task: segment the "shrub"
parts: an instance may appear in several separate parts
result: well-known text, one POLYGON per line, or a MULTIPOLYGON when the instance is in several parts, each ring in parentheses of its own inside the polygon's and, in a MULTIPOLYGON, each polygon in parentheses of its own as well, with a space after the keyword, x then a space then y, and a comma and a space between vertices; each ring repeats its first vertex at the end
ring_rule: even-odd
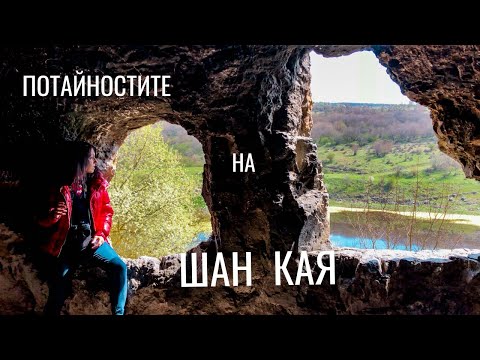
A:
POLYGON ((113 245, 120 255, 127 257, 137 257, 141 255, 159 256, 186 251, 187 246, 200 231, 209 231, 210 224, 205 221, 199 222, 195 212, 195 199, 198 195, 198 187, 195 180, 184 171, 179 154, 164 142, 161 134, 162 128, 158 126, 148 126, 136 130, 128 136, 118 153, 117 169, 109 190, 111 201, 115 211, 111 233, 113 245))
POLYGON ((330 152, 328 153, 327 153, 326 157, 329 163, 330 161, 330 163, 333 162, 335 155, 335 153, 334 152, 330 152))

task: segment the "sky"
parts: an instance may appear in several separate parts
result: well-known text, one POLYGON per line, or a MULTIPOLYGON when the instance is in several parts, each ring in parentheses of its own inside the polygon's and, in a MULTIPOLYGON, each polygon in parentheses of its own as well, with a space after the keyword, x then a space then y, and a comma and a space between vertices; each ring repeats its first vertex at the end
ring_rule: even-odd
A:
POLYGON ((372 51, 363 51, 346 56, 330 58, 325 58, 312 52, 310 53, 312 82, 311 83, 312 97, 314 102, 342 102, 365 103, 409 104, 409 99, 402 94, 398 85, 391 80, 385 69, 379 62, 372 51))

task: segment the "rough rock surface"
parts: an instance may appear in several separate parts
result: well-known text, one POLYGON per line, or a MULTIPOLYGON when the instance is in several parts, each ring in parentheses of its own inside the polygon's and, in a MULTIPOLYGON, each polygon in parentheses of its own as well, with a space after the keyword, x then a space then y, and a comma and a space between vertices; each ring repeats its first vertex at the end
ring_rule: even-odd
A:
POLYGON ((437 137, 440 150, 461 163, 467 178, 480 179, 480 60, 479 56, 480 46, 476 45, 456 45, 452 46, 440 45, 424 46, 397 46, 379 47, 374 50, 381 63, 385 66, 392 79, 399 84, 404 94, 412 100, 430 109, 434 130, 437 137))
MULTIPOLYGON (((260 46, 167 46, 71 46, 40 48, 0 48, 0 183, 0 220, 16 233, 28 233, 28 198, 23 198, 22 180, 45 176, 45 166, 56 162, 53 156, 39 156, 41 144, 77 139, 90 141, 99 149, 100 165, 110 178, 114 176, 117 151, 130 131, 162 119, 182 126, 202 143, 206 161, 202 193, 212 216, 214 247, 226 253, 251 251, 258 259, 256 286, 249 288, 182 289, 168 284, 176 262, 175 257, 161 260, 142 259, 129 262, 132 295, 130 313, 326 313, 330 312, 347 313, 478 313, 474 288, 476 277, 468 278, 466 268, 476 269, 478 261, 458 256, 439 266, 436 262, 403 260, 395 261, 378 260, 394 272, 376 271, 374 265, 363 265, 364 252, 337 253, 339 273, 351 271, 330 293, 322 287, 275 287, 270 280, 274 251, 329 249, 328 194, 323 182, 322 166, 310 134, 312 128, 309 59, 309 50, 328 56, 339 56, 371 48, 406 96, 431 109, 433 126, 442 150, 462 163, 467 177, 480 178, 479 62, 476 56, 480 46, 260 46), (22 75, 74 75, 77 69, 87 75, 172 75, 171 97, 23 97, 22 75), (256 171, 247 173, 232 172, 232 153, 252 153, 256 171), (460 298, 456 280, 470 289, 460 298), (432 281, 432 288, 426 291, 424 283, 432 281)), ((1 261, 2 312, 9 313, 38 310, 44 300, 45 288, 38 285, 35 272, 20 254, 14 255, 4 249, 1 261)), ((80 274, 74 285, 74 296, 67 305, 68 312, 107 313, 106 292, 88 288, 89 271, 80 274)))
POLYGON ((312 124, 308 46, 73 46, 72 47, 0 49, 0 93, 1 107, 0 150, 17 156, 2 158, 0 181, 9 188, 1 193, 5 200, 2 204, 3 221, 15 227, 24 209, 19 208, 11 187, 21 177, 30 178, 38 174, 24 174, 32 163, 42 163, 45 159, 32 159, 36 144, 77 139, 89 141, 99 149, 100 165, 110 177, 114 175, 115 155, 129 132, 162 119, 182 126, 202 143, 205 156, 203 195, 211 213, 214 236, 219 246, 230 251, 253 251, 269 257, 274 249, 284 250, 299 246, 310 250, 328 247, 328 221, 324 212, 328 198, 323 182, 322 167, 316 156, 316 146, 309 136, 312 124), (86 97, 22 96, 22 75, 75 75, 77 69, 85 75, 172 75, 171 97, 86 97), (252 154, 256 172, 232 172, 232 153, 252 154), (301 233, 302 243, 297 243, 301 233))
MULTIPOLYGON (((384 250, 335 249, 335 285, 328 285, 328 274, 320 285, 308 285, 307 278, 303 277, 300 285, 288 286, 282 273, 282 285, 275 286, 274 262, 261 262, 260 257, 252 256, 252 286, 246 286, 244 272, 240 272, 238 287, 232 287, 231 259, 225 258, 231 286, 224 286, 223 280, 219 280, 216 286, 203 288, 182 288, 180 281, 180 260, 178 254, 161 258, 142 257, 135 260, 126 259, 129 279, 129 292, 126 314, 308 314, 480 314, 480 250, 459 249, 415 252, 384 250)), ((41 313, 48 293, 46 284, 37 275, 37 269, 23 252, 20 237, 0 224, 0 314, 16 314, 41 313)), ((104 272, 97 268, 85 268, 78 270, 73 281, 72 292, 65 303, 64 314, 110 314, 109 296, 106 290, 107 280, 104 272)), ((309 252, 309 261, 314 281, 318 279, 317 252, 309 252)), ((291 258, 289 270, 292 280, 296 279, 297 263, 291 258)), ((208 275, 210 285, 213 266, 209 266, 208 275)))

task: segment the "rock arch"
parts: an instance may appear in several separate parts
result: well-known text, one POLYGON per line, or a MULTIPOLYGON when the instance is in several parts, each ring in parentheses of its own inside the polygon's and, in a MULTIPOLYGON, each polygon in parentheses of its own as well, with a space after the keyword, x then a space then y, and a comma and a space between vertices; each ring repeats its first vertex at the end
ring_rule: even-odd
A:
POLYGON ((310 77, 308 53, 312 50, 325 56, 339 56, 362 50, 372 50, 407 97, 431 109, 433 127, 439 139, 439 148, 462 164, 467 177, 480 178, 480 102, 478 46, 263 46, 259 45, 209 46, 73 46, 38 48, 4 48, 0 50, 0 140, 2 155, 0 165, 1 197, 0 220, 15 230, 22 228, 22 204, 18 204, 15 190, 37 144, 77 138, 94 143, 99 149, 103 167, 111 178, 114 174, 116 152, 130 131, 162 119, 182 126, 202 143, 206 160, 202 193, 211 212, 216 248, 228 253, 234 251, 250 251, 264 259, 272 258, 273 251, 300 250, 317 250, 329 248, 328 195, 323 182, 322 165, 316 155, 316 147, 309 137, 312 125, 311 116, 310 77), (73 75, 77 70, 90 75, 126 75, 155 74, 172 76, 171 97, 74 97, 23 97, 21 91, 22 75, 73 75), (232 173, 232 153, 252 153, 255 164, 256 173, 232 173))

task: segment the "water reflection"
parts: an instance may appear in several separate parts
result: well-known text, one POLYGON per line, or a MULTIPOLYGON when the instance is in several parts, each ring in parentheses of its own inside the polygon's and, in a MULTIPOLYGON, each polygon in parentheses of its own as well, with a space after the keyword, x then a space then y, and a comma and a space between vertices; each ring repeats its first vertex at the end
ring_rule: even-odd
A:
POLYGON ((413 218, 397 214, 385 213, 374 211, 367 213, 344 211, 330 213, 330 220, 331 240, 334 245, 344 247, 387 249, 405 249, 410 250, 410 243, 412 243, 411 250, 434 249, 473 248, 478 248, 480 236, 480 227, 472 224, 465 224, 457 220, 442 220, 413 218))
POLYGON ((408 247, 404 244, 388 244, 388 242, 383 239, 376 239, 376 240, 365 238, 353 237, 336 234, 331 233, 330 236, 331 243, 335 246, 342 247, 365 248, 383 249, 387 249, 408 250, 417 251, 421 248, 413 243, 411 250, 409 245, 408 247))

